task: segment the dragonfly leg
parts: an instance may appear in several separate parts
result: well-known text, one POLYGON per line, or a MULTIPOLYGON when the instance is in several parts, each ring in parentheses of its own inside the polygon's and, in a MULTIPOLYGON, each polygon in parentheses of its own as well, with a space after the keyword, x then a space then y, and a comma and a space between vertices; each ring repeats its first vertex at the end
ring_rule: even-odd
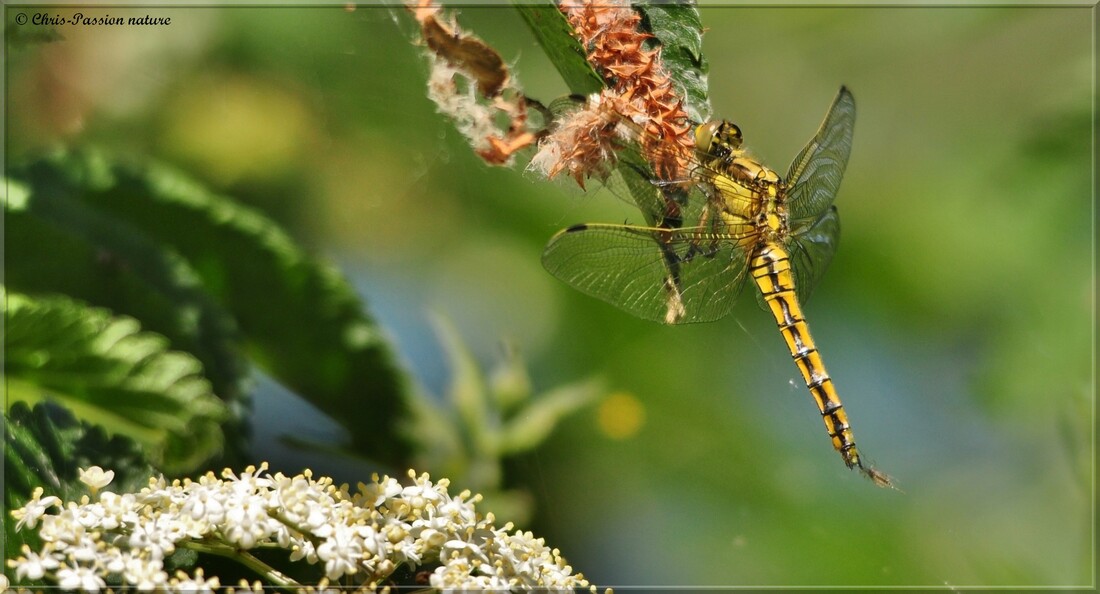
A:
MULTIPOLYGON (((682 289, 681 263, 689 262, 698 255, 711 256, 716 252, 718 246, 712 246, 706 249, 700 248, 698 238, 692 240, 686 252, 682 255, 677 254, 672 246, 667 240, 667 234, 657 231, 655 235, 656 242, 660 247, 668 273, 663 282, 666 295, 666 312, 664 320, 666 324, 674 324, 680 321, 687 313, 683 302, 682 289)), ((705 207, 700 218, 700 226, 704 228, 709 216, 709 208, 705 207)), ((662 221, 661 228, 665 227, 662 221)))
MULTIPOLYGON (((687 252, 681 259, 686 262, 698 255, 706 257, 712 257, 718 252, 719 248, 717 238, 713 237, 708 238, 707 236, 700 234, 696 234, 691 241, 687 252)), ((708 229, 710 223, 711 211, 710 204, 704 206, 700 214, 696 227, 700 229, 708 229)))
POLYGON ((668 273, 665 277, 663 283, 666 296, 666 311, 664 320, 665 324, 674 324, 680 321, 687 314, 682 297, 681 262, 689 260, 691 256, 690 251, 684 258, 676 253, 673 246, 667 241, 667 237, 662 237, 662 232, 657 232, 655 239, 661 251, 668 273))

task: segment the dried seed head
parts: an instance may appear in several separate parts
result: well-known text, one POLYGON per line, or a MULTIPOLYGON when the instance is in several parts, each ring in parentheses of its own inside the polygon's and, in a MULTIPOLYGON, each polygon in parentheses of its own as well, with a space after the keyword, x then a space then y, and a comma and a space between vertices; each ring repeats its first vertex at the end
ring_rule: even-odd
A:
POLYGON ((653 36, 640 30, 641 17, 626 3, 595 3, 590 0, 566 0, 559 5, 588 53, 588 59, 609 86, 594 100, 590 98, 588 105, 562 122, 543 142, 531 166, 552 176, 565 170, 583 186, 582 178, 604 175, 614 162, 615 146, 624 134, 617 124, 626 123, 635 130, 643 153, 659 178, 669 180, 683 179, 694 147, 690 120, 670 78, 662 66, 659 47, 652 48, 653 36))
POLYGON ((509 165, 516 152, 535 143, 536 137, 528 128, 527 100, 512 78, 505 63, 496 51, 475 36, 461 31, 455 22, 444 23, 441 18, 441 8, 430 0, 417 0, 408 6, 420 26, 422 37, 426 46, 430 69, 428 95, 442 113, 450 117, 475 150, 486 162, 496 165, 509 165), (503 128, 499 123, 502 119, 508 123, 503 128))

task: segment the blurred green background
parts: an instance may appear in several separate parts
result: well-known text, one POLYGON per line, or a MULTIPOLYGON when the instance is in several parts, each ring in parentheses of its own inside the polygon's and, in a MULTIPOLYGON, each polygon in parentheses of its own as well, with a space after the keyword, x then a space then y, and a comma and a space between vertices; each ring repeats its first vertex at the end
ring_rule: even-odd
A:
MULTIPOLYGON (((60 26, 61 40, 21 45, 7 55, 6 155, 10 163, 57 145, 92 145, 171 162, 213 188, 264 210, 316 253, 337 263, 352 278, 418 380, 429 392, 442 393, 449 375, 429 312, 446 314, 486 367, 499 358, 503 340, 523 353, 539 390, 594 374, 605 379, 610 397, 570 418, 536 454, 511 462, 509 483, 531 490, 538 507, 531 527, 598 585, 998 586, 1087 585, 1094 579, 1094 318, 1092 161, 1093 16, 1092 8, 702 8, 713 111, 740 124, 754 152, 780 172, 813 133, 840 84, 849 85, 859 104, 854 149, 838 201, 844 232, 840 250, 806 313, 866 455, 897 480, 904 493, 877 489, 842 465, 771 319, 747 297, 725 321, 673 329, 644 322, 569 289, 541 270, 540 250, 555 230, 580 221, 618 222, 633 215, 620 201, 540 181, 520 170, 486 168, 426 98, 423 49, 413 45, 411 20, 401 9, 288 7, 8 9, 8 35, 32 36, 46 28, 12 25, 16 12, 171 17, 170 27, 60 26)), ((500 50, 529 96, 547 101, 568 92, 513 9, 462 7, 458 22, 500 50)), ((283 467, 304 464, 355 481, 357 472, 275 443, 286 433, 321 439, 334 427, 270 381, 261 381, 257 404, 257 455, 283 467)))

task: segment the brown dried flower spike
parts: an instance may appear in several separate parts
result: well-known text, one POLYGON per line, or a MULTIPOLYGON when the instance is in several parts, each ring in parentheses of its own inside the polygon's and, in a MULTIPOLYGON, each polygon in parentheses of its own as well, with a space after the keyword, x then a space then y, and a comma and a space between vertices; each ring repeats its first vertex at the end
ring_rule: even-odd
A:
POLYGON ((589 0, 567 0, 559 4, 578 39, 588 51, 587 58, 609 86, 598 95, 590 98, 588 105, 561 122, 557 130, 541 143, 540 152, 532 162, 532 167, 551 177, 565 170, 582 186, 584 177, 604 175, 613 163, 615 147, 620 143, 618 122, 628 121, 644 132, 640 136, 641 149, 659 177, 666 180, 682 180, 694 148, 691 123, 671 80, 662 65, 659 48, 647 49, 654 36, 640 30, 641 17, 626 3, 596 3, 589 0))
POLYGON ((418 0, 408 7, 420 25, 422 36, 429 50, 430 63, 429 96, 437 105, 440 111, 452 118, 477 152, 486 162, 496 165, 508 165, 516 152, 534 143, 537 137, 527 129, 526 98, 511 79, 509 72, 499 54, 475 36, 462 32, 455 23, 447 24, 440 21, 441 8, 430 0, 418 0), (509 126, 502 132, 495 123, 500 114, 504 114, 509 126))

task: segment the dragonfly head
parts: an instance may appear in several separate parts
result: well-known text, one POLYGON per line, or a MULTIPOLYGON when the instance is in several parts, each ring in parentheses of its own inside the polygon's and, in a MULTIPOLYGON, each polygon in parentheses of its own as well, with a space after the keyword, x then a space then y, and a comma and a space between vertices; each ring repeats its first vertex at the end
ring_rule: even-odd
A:
POLYGON ((714 120, 702 124, 696 127, 695 134, 696 149, 700 152, 707 155, 720 158, 726 157, 741 147, 743 140, 740 128, 731 122, 724 120, 714 120))

